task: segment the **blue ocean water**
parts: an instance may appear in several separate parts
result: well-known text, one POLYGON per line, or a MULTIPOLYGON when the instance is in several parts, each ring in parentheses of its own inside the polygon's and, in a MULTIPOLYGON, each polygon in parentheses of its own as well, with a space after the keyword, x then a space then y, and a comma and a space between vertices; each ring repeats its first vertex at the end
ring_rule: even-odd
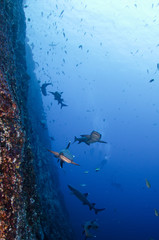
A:
POLYGON ((159 139, 159 104, 158 100, 159 78, 158 68, 159 58, 159 44, 158 33, 159 19, 158 14, 159 2, 150 0, 146 1, 111 0, 95 0, 79 1, 67 0, 55 1, 34 0, 24 2, 27 27, 27 41, 32 50, 36 68, 35 73, 39 82, 39 89, 45 83, 53 83, 46 88, 47 96, 42 95, 49 133, 52 140, 52 150, 59 152, 71 141, 70 152, 75 155, 74 159, 80 166, 65 163, 62 169, 53 156, 52 159, 58 167, 60 182, 66 205, 70 218, 70 223, 74 230, 76 240, 85 239, 82 226, 86 221, 97 219, 99 226, 98 230, 94 232, 97 240, 135 239, 146 240, 159 239, 159 217, 155 215, 155 209, 159 212, 159 149, 158 145, 159 139), (91 203, 96 203, 96 208, 107 208, 95 215, 94 210, 90 211, 88 206, 83 205, 68 189, 69 184, 83 193, 89 193, 88 198, 91 203), (84 143, 78 144, 74 140, 74 136, 78 137, 82 134, 89 134, 94 130, 102 134, 102 140, 107 141, 107 144, 99 143, 94 143, 89 146, 84 143), (63 92, 62 97, 68 106, 61 108, 50 92, 63 92), (151 185, 150 189, 146 185, 146 178, 151 185))

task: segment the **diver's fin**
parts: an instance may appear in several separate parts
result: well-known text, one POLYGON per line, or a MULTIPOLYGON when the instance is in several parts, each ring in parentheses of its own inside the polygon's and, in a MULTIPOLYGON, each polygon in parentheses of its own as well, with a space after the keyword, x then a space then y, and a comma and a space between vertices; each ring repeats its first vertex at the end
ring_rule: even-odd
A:
POLYGON ((107 142, 100 140, 97 142, 103 143, 107 143, 107 142))
POLYGON ((86 197, 88 196, 88 193, 86 193, 82 194, 86 197))
POLYGON ((98 214, 98 212, 106 210, 104 209, 106 208, 98 209, 94 208, 95 214, 98 214))
POLYGON ((69 140, 69 142, 66 148, 67 150, 70 146, 71 142, 69 140))

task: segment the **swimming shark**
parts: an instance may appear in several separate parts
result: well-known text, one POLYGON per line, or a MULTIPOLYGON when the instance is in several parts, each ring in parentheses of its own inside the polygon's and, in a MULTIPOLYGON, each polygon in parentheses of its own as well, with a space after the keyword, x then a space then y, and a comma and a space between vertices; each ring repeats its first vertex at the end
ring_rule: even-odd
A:
POLYGON ((66 148, 66 149, 61 150, 60 153, 50 150, 47 150, 52 153, 53 153, 56 158, 58 158, 58 163, 60 159, 60 165, 62 169, 63 167, 63 163, 66 162, 70 164, 75 164, 73 165, 81 166, 73 161, 74 156, 72 155, 68 149, 70 145, 70 142, 69 142, 66 148))
POLYGON ((43 85, 42 83, 41 90, 44 96, 47 96, 46 88, 48 85, 52 85, 52 83, 44 83, 43 85))
POLYGON ((91 233, 90 234, 90 229, 94 229, 94 230, 98 229, 99 225, 97 224, 96 220, 91 220, 93 221, 88 221, 83 225, 84 231, 83 229, 83 234, 85 234, 85 240, 88 238, 95 238, 96 236, 91 233))
POLYGON ((108 143, 107 142, 100 140, 102 135, 96 131, 92 131, 90 135, 79 135, 82 137, 78 138, 75 136, 74 141, 75 143, 77 140, 79 145, 81 142, 87 143, 85 144, 89 145, 96 142, 104 143, 108 143))
POLYGON ((68 187, 72 192, 83 204, 84 205, 88 205, 90 210, 94 209, 93 210, 95 211, 95 215, 96 214, 101 211, 105 210, 105 208, 99 209, 95 208, 95 203, 90 203, 87 198, 88 194, 89 193, 84 193, 84 194, 79 191, 71 186, 69 184, 68 187))
POLYGON ((58 104, 61 104, 61 108, 65 106, 69 106, 63 103, 64 101, 65 100, 61 98, 63 97, 61 97, 63 92, 59 92, 57 91, 55 92, 50 92, 53 96, 54 94, 54 99, 58 101, 58 104))

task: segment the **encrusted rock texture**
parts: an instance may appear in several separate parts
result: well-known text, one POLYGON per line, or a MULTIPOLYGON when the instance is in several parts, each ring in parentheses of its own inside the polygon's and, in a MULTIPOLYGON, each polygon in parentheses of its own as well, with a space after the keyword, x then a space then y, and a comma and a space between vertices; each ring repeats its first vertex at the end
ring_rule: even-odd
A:
POLYGON ((28 66, 26 62, 25 29, 25 19, 22 0, 0 0, 0 240, 57 240, 74 240, 73 233, 69 223, 67 212, 64 205, 62 195, 59 188, 57 170, 51 161, 50 156, 46 151, 46 147, 50 148, 49 136, 47 130, 47 126, 45 127, 40 123, 46 119, 43 110, 40 89, 33 71, 34 70, 32 56, 28 46, 27 45, 29 61, 32 65, 28 66), (36 95, 36 101, 31 102, 34 95, 36 95))

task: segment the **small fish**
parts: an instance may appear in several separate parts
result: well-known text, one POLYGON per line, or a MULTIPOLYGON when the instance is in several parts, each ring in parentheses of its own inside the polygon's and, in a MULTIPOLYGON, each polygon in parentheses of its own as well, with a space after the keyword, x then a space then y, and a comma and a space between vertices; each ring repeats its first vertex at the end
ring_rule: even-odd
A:
POLYGON ((159 63, 157 63, 157 70, 159 70, 159 63))
POLYGON ((88 185, 84 184, 80 184, 81 187, 86 187, 88 185))
POLYGON ((84 171, 84 174, 88 174, 90 172, 88 171, 84 171))
POLYGON ((156 210, 158 209, 154 209, 155 213, 155 217, 156 215, 158 217, 159 216, 159 212, 156 210))
POLYGON ((150 83, 154 81, 154 79, 152 79, 148 81, 150 82, 150 83))
POLYGON ((145 178, 147 188, 151 188, 151 186, 148 180, 146 179, 145 178))
POLYGON ((95 170, 96 172, 100 171, 100 168, 96 168, 95 170))
POLYGON ((65 10, 62 10, 59 16, 60 17, 63 15, 64 11, 65 10))
POLYGON ((58 43, 56 44, 52 42, 52 43, 49 44, 49 46, 54 47, 58 45, 58 43))
POLYGON ((82 45, 78 45, 80 46, 78 47, 82 49, 84 47, 82 45))
POLYGON ((54 137, 50 137, 50 138, 53 142, 55 139, 54 137))

